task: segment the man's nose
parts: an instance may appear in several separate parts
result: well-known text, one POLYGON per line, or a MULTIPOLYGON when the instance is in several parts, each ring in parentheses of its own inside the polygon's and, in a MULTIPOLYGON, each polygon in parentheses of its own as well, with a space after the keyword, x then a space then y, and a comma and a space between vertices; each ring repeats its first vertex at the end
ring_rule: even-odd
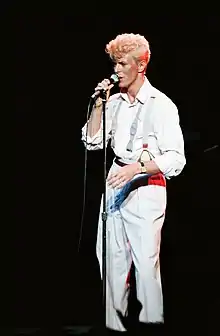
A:
POLYGON ((115 71, 117 74, 120 70, 120 64, 116 64, 115 67, 115 71))

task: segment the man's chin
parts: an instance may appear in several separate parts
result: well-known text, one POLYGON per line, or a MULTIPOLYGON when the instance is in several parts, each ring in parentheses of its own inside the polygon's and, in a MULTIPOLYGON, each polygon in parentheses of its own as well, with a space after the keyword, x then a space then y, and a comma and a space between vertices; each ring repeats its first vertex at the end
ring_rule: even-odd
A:
POLYGON ((128 86, 123 83, 119 83, 119 85, 118 85, 120 89, 126 89, 127 87, 128 86))

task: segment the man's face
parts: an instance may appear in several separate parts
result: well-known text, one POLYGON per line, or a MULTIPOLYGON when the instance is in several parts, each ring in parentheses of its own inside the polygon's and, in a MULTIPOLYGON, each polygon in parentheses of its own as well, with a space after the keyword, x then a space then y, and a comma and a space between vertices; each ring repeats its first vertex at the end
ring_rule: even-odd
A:
POLYGON ((128 55, 125 56, 115 61, 114 65, 114 69, 117 74, 119 78, 119 87, 122 88, 127 88, 136 80, 138 73, 138 65, 137 63, 132 56, 128 54, 128 55))

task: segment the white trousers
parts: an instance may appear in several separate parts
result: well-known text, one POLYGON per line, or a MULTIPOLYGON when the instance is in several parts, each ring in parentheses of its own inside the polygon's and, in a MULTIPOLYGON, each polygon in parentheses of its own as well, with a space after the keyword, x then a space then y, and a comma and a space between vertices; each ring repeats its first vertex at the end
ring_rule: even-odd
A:
MULTIPOLYGON (((163 322, 163 299, 160 274, 159 256, 161 231, 165 216, 166 200, 166 187, 155 185, 147 185, 132 191, 124 201, 119 209, 112 213, 108 210, 106 226, 106 326, 111 329, 119 331, 126 331, 117 311, 125 317, 127 312, 129 288, 127 280, 132 261, 134 262, 136 279, 137 297, 142 306, 139 318, 140 322, 163 322)), ((102 219, 103 206, 103 199, 101 203, 98 227, 96 251, 102 278, 102 228, 103 224, 102 219)), ((107 186, 107 200, 114 196, 118 189, 111 188, 107 186)), ((108 174, 122 168, 114 163, 108 174)))

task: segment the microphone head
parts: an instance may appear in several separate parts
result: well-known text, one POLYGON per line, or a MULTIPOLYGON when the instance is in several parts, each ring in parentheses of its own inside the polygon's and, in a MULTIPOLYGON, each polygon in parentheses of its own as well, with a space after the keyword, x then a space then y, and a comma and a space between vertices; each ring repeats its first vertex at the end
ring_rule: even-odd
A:
POLYGON ((112 74, 110 78, 111 83, 114 84, 118 82, 119 80, 119 78, 117 74, 112 74))

